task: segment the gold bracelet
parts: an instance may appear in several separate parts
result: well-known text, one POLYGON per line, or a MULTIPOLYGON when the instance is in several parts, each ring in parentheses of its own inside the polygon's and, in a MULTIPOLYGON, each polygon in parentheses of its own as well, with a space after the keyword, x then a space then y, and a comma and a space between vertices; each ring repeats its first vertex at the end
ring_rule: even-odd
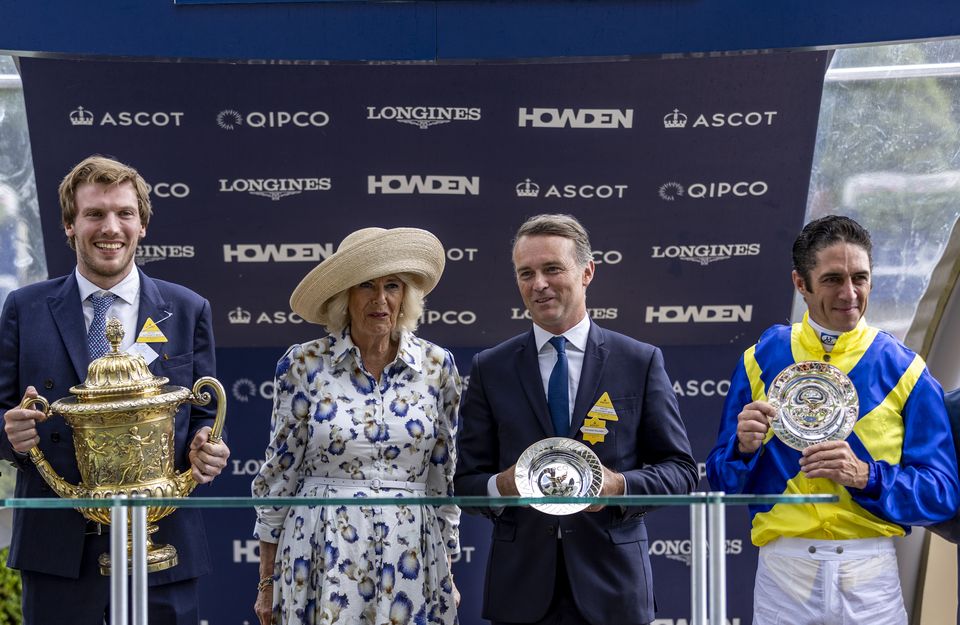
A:
POLYGON ((269 575, 261 578, 257 586, 257 591, 260 592, 268 588, 273 586, 273 575, 269 575))

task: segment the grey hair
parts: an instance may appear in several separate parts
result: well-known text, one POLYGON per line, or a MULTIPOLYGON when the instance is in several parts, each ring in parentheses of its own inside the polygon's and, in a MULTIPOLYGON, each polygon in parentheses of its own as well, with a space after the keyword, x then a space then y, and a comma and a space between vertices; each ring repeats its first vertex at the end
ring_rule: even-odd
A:
POLYGON ((568 214, 541 214, 529 218, 520 226, 513 240, 514 251, 518 241, 525 236, 557 236, 572 240, 575 247, 575 259, 579 266, 586 266, 592 259, 592 250, 587 231, 576 218, 568 214))
MULTIPOLYGON (((392 334, 394 339, 398 339, 401 333, 405 331, 412 333, 416 331, 425 305, 425 299, 422 291, 414 285, 412 276, 405 273, 393 274, 405 284, 404 294, 400 309, 401 313, 392 334)), ((325 327, 329 334, 340 334, 350 323, 348 303, 349 303, 349 289, 344 289, 326 301, 321 307, 321 313, 326 312, 328 321, 325 327)))

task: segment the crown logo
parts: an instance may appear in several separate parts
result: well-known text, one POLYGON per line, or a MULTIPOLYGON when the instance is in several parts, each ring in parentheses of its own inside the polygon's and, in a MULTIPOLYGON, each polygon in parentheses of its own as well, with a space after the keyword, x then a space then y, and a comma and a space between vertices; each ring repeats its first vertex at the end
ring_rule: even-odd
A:
POLYGON ((664 116, 663 121, 664 127, 668 129, 683 128, 687 125, 687 115, 680 113, 678 109, 674 109, 673 112, 664 116))
POLYGON ((90 111, 86 110, 81 106, 70 113, 70 121, 73 126, 92 126, 94 122, 94 116, 90 111))
POLYGON ((523 182, 519 183, 516 187, 516 193, 518 197, 527 198, 534 198, 538 197, 540 190, 540 186, 528 178, 523 182))
POLYGON ((228 316, 230 324, 248 324, 251 322, 252 316, 250 312, 238 306, 237 308, 229 312, 228 316))

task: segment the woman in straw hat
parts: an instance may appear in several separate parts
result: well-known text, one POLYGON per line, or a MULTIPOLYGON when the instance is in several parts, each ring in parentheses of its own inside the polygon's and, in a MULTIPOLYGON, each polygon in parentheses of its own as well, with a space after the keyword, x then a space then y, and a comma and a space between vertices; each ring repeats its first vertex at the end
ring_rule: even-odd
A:
MULTIPOLYGON (((336 252, 311 271, 293 291, 290 307, 305 320, 326 326, 328 336, 290 348, 277 365, 276 395, 266 459, 252 485, 253 496, 358 497, 452 496, 460 381, 451 353, 412 334, 423 309, 423 297, 435 287, 446 263, 443 247, 433 234, 416 228, 366 228, 347 235, 336 252)), ((299 506, 258 508, 255 534, 260 540, 261 577, 255 608, 261 623, 334 623, 357 624, 455 623, 457 598, 450 567, 450 556, 459 552, 459 509, 455 506, 299 506)))

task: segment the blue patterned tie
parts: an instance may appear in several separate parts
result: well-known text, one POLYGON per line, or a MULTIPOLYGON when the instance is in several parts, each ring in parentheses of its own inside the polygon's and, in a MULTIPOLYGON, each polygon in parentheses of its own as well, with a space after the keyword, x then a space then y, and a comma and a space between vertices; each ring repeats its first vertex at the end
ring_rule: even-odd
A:
POLYGON ((557 360, 549 378, 547 395, 548 405, 556 436, 568 436, 570 426, 568 365, 565 349, 566 338, 562 336, 557 336, 548 340, 557 352, 557 360))
POLYGON ((102 357, 108 352, 110 347, 105 334, 106 326, 106 314, 109 309, 115 300, 117 296, 108 292, 102 296, 89 295, 89 299, 92 304, 94 309, 94 317, 89 327, 87 340, 90 354, 92 360, 102 357))

